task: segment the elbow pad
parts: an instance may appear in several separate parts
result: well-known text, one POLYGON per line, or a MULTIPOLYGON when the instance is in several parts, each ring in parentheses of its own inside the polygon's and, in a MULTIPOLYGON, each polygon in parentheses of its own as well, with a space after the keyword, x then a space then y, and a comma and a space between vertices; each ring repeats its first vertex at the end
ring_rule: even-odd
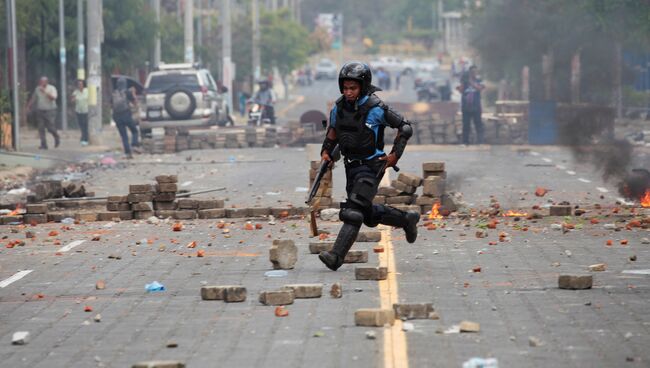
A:
POLYGON ((393 110, 388 106, 382 103, 381 106, 384 111, 384 118, 389 126, 397 129, 401 129, 402 125, 406 123, 406 119, 401 115, 393 110))
POLYGON ((397 158, 400 159, 406 147, 407 142, 412 135, 413 134, 413 130, 409 122, 404 122, 402 126, 399 129, 399 133, 394 141, 391 153, 394 153, 397 158))

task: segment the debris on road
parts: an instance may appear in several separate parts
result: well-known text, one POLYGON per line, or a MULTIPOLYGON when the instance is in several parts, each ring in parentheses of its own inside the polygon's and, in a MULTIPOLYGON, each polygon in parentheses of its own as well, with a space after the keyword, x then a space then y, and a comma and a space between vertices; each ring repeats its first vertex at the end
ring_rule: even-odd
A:
POLYGON ((12 344, 15 345, 24 345, 28 343, 29 336, 29 332, 25 331, 18 331, 13 333, 12 338, 12 344))
POLYGON ((388 272, 387 267, 355 267, 355 276, 356 280, 386 280, 388 272))
POLYGON ((476 322, 466 321, 462 321, 459 325, 459 330, 462 334, 462 332, 475 333, 480 332, 480 324, 476 322))
POLYGON ((269 257, 274 269, 293 269, 297 261, 297 248, 292 240, 274 240, 272 246, 269 251, 269 257))
POLYGON ((404 320, 421 319, 433 319, 430 317, 434 316, 434 309, 432 303, 405 304, 394 303, 393 306, 394 313, 396 318, 404 320))
POLYGON ((598 263, 600 264, 595 264, 591 265, 588 267, 590 271, 595 272, 601 272, 606 270, 607 266, 607 265, 603 263, 598 263))
POLYGON ((271 291, 265 291, 260 293, 259 298, 259 302, 266 305, 284 305, 293 304, 295 297, 294 293, 292 289, 287 290, 271 291))
POLYGON ((590 289, 592 288, 593 280, 593 275, 560 275, 558 279, 558 287, 561 289, 569 289, 573 290, 590 289))
POLYGON ((292 290, 296 299, 316 298, 320 298, 322 296, 322 292, 323 284, 291 284, 289 285, 285 285, 283 289, 292 290))
POLYGON ((381 327, 385 325, 393 325, 395 320, 395 315, 393 309, 366 308, 368 309, 358 309, 355 313, 355 323, 357 326, 376 327, 381 327))
POLYGON ((154 282, 145 285, 145 288, 146 292, 161 292, 166 290, 164 285, 163 285, 156 281, 152 281, 154 282))
POLYGON ((275 308, 275 316, 278 317, 285 317, 289 315, 289 311, 283 306, 279 306, 275 308))
POLYGON ((342 297, 342 287, 340 283, 334 283, 331 288, 330 291, 330 296, 333 298, 337 299, 342 297))

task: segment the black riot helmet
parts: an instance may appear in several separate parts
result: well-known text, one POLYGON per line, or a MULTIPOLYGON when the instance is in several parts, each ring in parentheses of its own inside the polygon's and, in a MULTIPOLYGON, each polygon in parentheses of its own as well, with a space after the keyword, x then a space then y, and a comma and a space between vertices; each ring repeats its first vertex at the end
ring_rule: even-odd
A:
POLYGON ((368 95, 371 90, 372 74, 369 66, 364 63, 356 61, 352 61, 344 64, 339 73, 338 83, 339 83, 340 92, 343 93, 343 80, 354 80, 359 82, 361 86, 361 96, 368 95))

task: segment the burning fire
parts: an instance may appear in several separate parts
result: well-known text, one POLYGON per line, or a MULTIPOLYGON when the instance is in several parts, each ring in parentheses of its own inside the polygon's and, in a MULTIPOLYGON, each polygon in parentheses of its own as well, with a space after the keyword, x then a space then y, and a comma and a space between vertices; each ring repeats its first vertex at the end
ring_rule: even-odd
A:
POLYGON ((434 203, 432 207, 431 212, 429 215, 429 219, 433 220, 434 219, 441 219, 444 217, 439 213, 440 203, 436 202, 437 203, 434 203))
POLYGON ((527 217, 528 215, 527 213, 521 212, 517 212, 510 210, 503 214, 504 217, 527 217))
POLYGON ((19 214, 20 214, 20 210, 21 208, 20 204, 17 204, 16 208, 12 211, 5 215, 8 216, 15 216, 19 214))
POLYGON ((650 208, 650 189, 646 189, 645 194, 641 199, 640 197, 640 203, 642 207, 646 208, 650 208))

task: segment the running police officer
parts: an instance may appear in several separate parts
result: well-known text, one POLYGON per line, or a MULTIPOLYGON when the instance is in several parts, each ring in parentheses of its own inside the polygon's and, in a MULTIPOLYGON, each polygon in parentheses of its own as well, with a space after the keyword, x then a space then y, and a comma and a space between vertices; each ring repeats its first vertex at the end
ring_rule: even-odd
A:
POLYGON ((419 213, 412 211, 405 212, 391 207, 372 203, 385 170, 389 167, 394 167, 404 152, 408 140, 412 134, 411 124, 383 103, 373 92, 381 90, 371 84, 372 76, 369 66, 360 62, 348 62, 342 68, 338 77, 339 88, 342 95, 336 102, 330 114, 330 122, 321 152, 322 160, 331 161, 330 154, 338 143, 344 160, 347 181, 346 186, 347 200, 341 204, 340 218, 343 223, 332 250, 321 252, 318 257, 329 268, 335 271, 343 264, 343 260, 353 244, 363 223, 371 228, 381 224, 403 228, 408 242, 413 244, 417 237, 417 224, 420 217, 419 213), (398 130, 391 152, 387 155, 384 151, 384 128, 387 126, 398 130))

